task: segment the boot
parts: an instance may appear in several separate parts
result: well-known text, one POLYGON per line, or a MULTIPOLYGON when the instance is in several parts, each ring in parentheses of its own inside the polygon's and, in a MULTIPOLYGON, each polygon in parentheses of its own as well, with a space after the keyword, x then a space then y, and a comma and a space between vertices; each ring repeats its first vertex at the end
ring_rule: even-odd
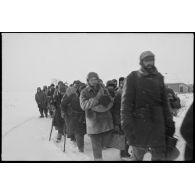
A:
POLYGON ((84 153, 84 147, 79 147, 81 148, 78 147, 79 152, 84 153))
POLYGON ((130 158, 132 156, 128 153, 129 152, 125 150, 121 150, 120 153, 120 157, 123 158, 130 158))
POLYGON ((62 134, 58 132, 56 142, 60 142, 62 138, 62 134))

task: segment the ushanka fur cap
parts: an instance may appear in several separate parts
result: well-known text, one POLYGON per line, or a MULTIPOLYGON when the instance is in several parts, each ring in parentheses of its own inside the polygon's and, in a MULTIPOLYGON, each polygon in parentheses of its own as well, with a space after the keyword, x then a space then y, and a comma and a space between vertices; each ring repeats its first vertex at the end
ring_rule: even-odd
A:
POLYGON ((106 86, 109 87, 107 86, 111 86, 115 87, 115 85, 112 80, 108 80, 110 81, 107 81, 106 86))
POLYGON ((95 78, 99 79, 99 77, 97 73, 93 72, 89 72, 86 79, 87 79, 87 82, 90 78, 97 77, 95 78))

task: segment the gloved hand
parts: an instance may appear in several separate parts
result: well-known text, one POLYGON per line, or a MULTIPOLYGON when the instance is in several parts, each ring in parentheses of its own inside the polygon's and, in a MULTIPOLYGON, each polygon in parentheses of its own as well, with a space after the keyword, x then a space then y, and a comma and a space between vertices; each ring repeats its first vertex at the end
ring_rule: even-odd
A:
POLYGON ((111 101, 110 97, 107 95, 102 95, 99 99, 99 104, 104 105, 102 106, 107 107, 111 101))
POLYGON ((96 96, 96 97, 99 101, 100 97, 104 94, 103 88, 100 87, 100 88, 96 96))

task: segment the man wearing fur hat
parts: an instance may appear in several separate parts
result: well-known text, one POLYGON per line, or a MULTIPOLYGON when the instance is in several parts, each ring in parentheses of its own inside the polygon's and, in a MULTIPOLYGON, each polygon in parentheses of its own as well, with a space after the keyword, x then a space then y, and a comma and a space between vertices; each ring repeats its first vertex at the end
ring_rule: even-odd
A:
POLYGON ((144 154, 149 151, 151 152, 152 156, 152 160, 164 160, 166 155, 166 139, 167 135, 173 136, 174 132, 174 125, 171 114, 169 110, 163 76, 158 72, 155 66, 154 54, 150 51, 144 51, 140 56, 140 63, 141 67, 140 70, 131 72, 127 77, 124 84, 121 102, 121 124, 122 128, 125 133, 129 143, 133 148, 134 161, 135 160, 139 161, 143 160, 144 154))
POLYGON ((107 88, 109 92, 113 99, 115 96, 115 84, 111 81, 113 80, 109 80, 108 82, 107 80, 106 87, 107 88))
POLYGON ((119 87, 117 91, 118 93, 118 91, 121 92, 122 92, 123 86, 124 86, 124 82, 125 78, 124 77, 120 77, 119 80, 119 87))
POLYGON ((113 123, 112 116, 110 112, 110 108, 112 107, 113 103, 113 101, 107 89, 100 84, 98 74, 94 72, 90 72, 87 76, 87 78, 88 86, 83 90, 82 91, 80 97, 80 102, 81 108, 85 111, 86 121, 87 132, 90 136, 92 145, 94 160, 102 160, 102 149, 104 146, 107 147, 107 141, 109 141, 108 136, 111 131, 114 127, 113 128, 113 123))

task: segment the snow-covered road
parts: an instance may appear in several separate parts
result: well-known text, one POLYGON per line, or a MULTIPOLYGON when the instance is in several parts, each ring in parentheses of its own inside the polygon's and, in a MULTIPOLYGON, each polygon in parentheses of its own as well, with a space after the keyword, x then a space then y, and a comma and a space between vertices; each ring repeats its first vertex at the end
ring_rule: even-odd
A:
MULTIPOLYGON (((64 154, 63 149, 63 138, 60 144, 56 144, 53 140, 57 134, 54 128, 53 130, 52 137, 53 139, 49 142, 48 142, 51 125, 51 118, 44 118, 42 119, 38 118, 34 118, 28 120, 28 121, 11 129, 3 136, 2 141, 2 160, 12 161, 13 160, 18 161, 16 160, 27 161, 62 161, 88 161, 93 160, 91 144, 88 136, 85 134, 85 152, 83 153, 78 152, 77 147, 68 139, 66 139, 66 150, 64 154)), ((115 149, 106 149, 103 153, 105 160, 119 160, 119 151, 115 149)))

